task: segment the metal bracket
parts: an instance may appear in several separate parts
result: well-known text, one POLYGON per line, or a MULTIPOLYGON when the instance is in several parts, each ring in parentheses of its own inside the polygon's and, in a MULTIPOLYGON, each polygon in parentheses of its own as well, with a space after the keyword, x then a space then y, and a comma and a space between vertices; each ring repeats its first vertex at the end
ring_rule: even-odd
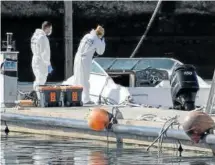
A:
POLYGON ((8 135, 10 131, 6 122, 5 120, 5 127, 6 125, 4 132, 5 130, 5 134, 8 135))

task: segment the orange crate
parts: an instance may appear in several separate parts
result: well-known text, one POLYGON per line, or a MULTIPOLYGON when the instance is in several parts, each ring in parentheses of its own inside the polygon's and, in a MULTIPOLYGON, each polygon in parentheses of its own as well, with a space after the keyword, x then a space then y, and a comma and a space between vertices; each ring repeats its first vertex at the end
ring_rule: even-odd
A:
POLYGON ((83 87, 79 86, 61 86, 62 96, 62 98, 64 106, 70 107, 71 106, 83 106, 82 97, 83 87))
POLYGON ((40 106, 45 107, 60 107, 62 106, 61 91, 61 87, 59 86, 50 86, 42 85, 44 86, 39 86, 38 91, 39 89, 40 95, 40 106))

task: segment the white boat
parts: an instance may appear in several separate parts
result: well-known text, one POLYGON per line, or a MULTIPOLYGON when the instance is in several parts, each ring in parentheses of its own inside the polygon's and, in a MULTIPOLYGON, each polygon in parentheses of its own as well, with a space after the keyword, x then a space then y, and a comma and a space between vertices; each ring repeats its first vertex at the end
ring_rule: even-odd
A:
MULTIPOLYGON (((94 58, 92 65, 92 69, 90 77, 90 90, 91 98, 95 103, 103 99, 100 98, 108 98, 112 103, 119 104, 123 102, 131 96, 134 102, 138 104, 151 105, 151 106, 172 107, 173 105, 171 95, 171 88, 169 78, 173 71, 175 67, 184 64, 176 59, 170 58, 94 58)), ((207 102, 209 94, 210 89, 210 85, 205 81, 198 75, 197 76, 200 88, 197 94, 196 99, 195 106, 205 106, 207 102)), ((62 83, 65 84, 72 85, 72 77, 62 83)))

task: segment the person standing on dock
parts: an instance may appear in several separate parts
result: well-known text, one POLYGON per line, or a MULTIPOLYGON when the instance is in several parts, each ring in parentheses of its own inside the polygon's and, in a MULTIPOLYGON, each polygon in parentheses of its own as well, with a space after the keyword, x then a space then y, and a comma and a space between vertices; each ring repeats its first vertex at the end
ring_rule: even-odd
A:
POLYGON ((97 28, 92 30, 91 31, 91 32, 87 34, 82 38, 75 57, 74 64, 74 85, 79 85, 83 86, 83 89, 82 100, 84 104, 93 104, 93 103, 90 99, 90 93, 89 95, 90 87, 89 80, 90 76, 92 61, 95 51, 98 55, 102 55, 104 53, 105 49, 104 30, 105 29, 101 26, 97 26, 97 28))
POLYGON ((31 39, 31 49, 33 54, 32 63, 32 67, 35 78, 35 80, 33 86, 34 90, 36 90, 36 87, 40 85, 44 85, 46 83, 47 79, 48 73, 51 73, 53 69, 52 68, 50 60, 50 47, 49 40, 47 36, 51 35, 52 31, 52 25, 50 22, 46 21, 42 23, 42 29, 36 29, 31 39))

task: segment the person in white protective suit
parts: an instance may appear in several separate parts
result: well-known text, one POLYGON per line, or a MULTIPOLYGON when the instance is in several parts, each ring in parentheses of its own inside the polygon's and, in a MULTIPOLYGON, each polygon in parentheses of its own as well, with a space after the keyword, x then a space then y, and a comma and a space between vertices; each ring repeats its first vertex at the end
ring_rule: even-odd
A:
POLYGON ((36 87, 39 85, 43 85, 46 83, 48 74, 52 72, 52 68, 50 60, 50 46, 48 37, 52 32, 52 25, 50 22, 46 21, 42 23, 42 29, 36 29, 31 39, 31 49, 33 54, 32 63, 32 67, 35 78, 35 80, 33 86, 34 90, 36 90, 36 87))
POLYGON ((74 80, 74 85, 79 85, 83 86, 82 100, 84 104, 93 104, 93 103, 90 99, 90 95, 89 93, 90 89, 90 85, 89 81, 91 69, 92 61, 95 51, 98 55, 102 55, 104 53, 105 49, 104 30, 104 28, 100 26, 96 26, 98 27, 94 30, 91 30, 91 32, 87 34, 82 38, 75 57, 74 64, 74 76, 73 74, 74 80))

